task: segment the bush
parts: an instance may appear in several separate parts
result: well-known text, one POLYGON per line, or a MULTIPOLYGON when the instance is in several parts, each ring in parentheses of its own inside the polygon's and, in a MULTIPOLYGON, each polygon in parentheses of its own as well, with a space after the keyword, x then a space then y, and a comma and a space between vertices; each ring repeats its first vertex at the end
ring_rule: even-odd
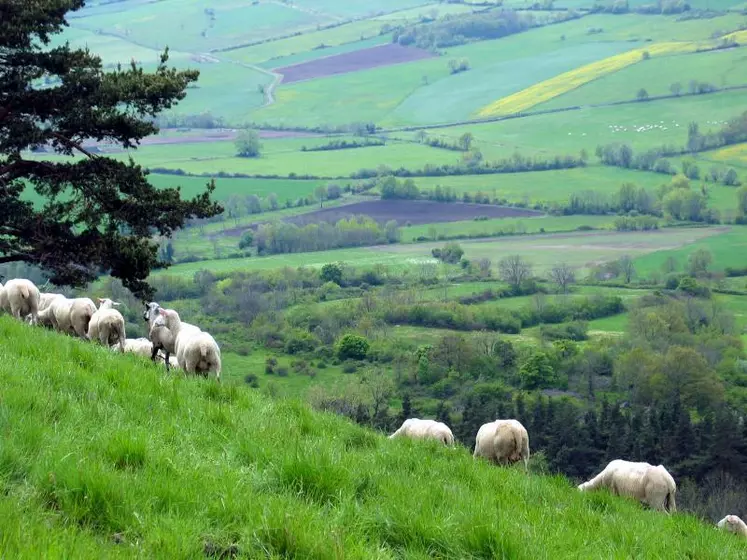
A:
POLYGON ((253 388, 258 388, 259 386, 258 377, 254 374, 249 374, 245 375, 244 380, 246 384, 253 388))
POLYGON ((558 325, 542 325, 540 328, 541 337, 547 340, 559 340, 582 341, 588 339, 588 324, 583 321, 573 321, 575 322, 565 323, 558 325))
POLYGON ((337 348, 337 354, 340 359, 353 359, 360 360, 365 359, 370 346, 368 340, 360 335, 350 334, 346 334, 338 341, 337 348))
POLYGON ((244 250, 249 248, 252 246, 254 239, 254 232, 250 229, 243 232, 238 245, 240 249, 244 250))
POLYGON ((274 357, 268 357, 265 361, 265 373, 268 374, 274 374, 278 362, 277 361, 274 357))
POLYGON ((286 337, 285 352, 292 355, 305 352, 312 352, 319 342, 308 332, 300 329, 296 329, 286 337))
POLYGON ((284 366, 282 366, 277 368, 276 373, 279 377, 287 377, 289 372, 288 368, 284 366))
POLYGON ((354 363, 346 363, 342 368, 343 373, 350 374, 355 373, 358 369, 356 364, 354 363))

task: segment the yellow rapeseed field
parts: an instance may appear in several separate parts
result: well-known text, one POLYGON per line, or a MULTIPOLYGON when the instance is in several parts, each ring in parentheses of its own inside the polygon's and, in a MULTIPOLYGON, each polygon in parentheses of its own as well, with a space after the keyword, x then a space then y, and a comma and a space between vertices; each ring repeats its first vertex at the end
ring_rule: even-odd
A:
POLYGON ((643 60, 644 52, 648 52, 650 57, 695 52, 700 44, 693 42, 663 42, 625 52, 578 68, 537 84, 489 104, 478 111, 478 117, 489 117, 506 115, 518 113, 577 88, 591 81, 624 68, 643 60))

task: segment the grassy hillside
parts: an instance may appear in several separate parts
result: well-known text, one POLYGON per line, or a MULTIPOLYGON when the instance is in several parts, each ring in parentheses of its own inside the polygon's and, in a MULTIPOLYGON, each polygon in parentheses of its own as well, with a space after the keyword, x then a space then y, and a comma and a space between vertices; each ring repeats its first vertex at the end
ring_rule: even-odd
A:
POLYGON ((681 513, 672 517, 643 510, 637 505, 602 493, 583 497, 564 478, 531 475, 474 461, 464 449, 448 450, 431 445, 392 441, 331 416, 315 413, 295 401, 274 401, 248 389, 169 375, 135 357, 121 357, 76 340, 30 328, 0 317, 0 438, 0 509, 3 513, 0 548, 7 557, 180 557, 411 558, 584 558, 593 547, 596 557, 697 558, 743 558, 745 544, 681 513))

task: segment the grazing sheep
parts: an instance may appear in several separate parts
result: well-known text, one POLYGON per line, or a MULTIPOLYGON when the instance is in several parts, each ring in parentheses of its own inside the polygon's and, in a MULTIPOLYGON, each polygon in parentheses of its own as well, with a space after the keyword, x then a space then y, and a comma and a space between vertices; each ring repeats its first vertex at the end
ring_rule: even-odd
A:
POLYGON ((521 423, 514 419, 499 420, 482 425, 477 434, 474 457, 482 457, 498 464, 511 464, 523 460, 526 473, 528 471, 528 461, 530 454, 528 433, 521 423))
POLYGON ((75 298, 71 299, 63 297, 58 298, 54 298, 44 310, 39 313, 40 319, 44 322, 48 322, 57 330, 64 333, 72 335, 76 335, 87 340, 88 329, 91 318, 96 311, 96 307, 92 300, 88 298, 75 298))
POLYGON ((98 300, 100 305, 98 309, 91 318, 87 335, 90 341, 98 340, 103 345, 108 347, 117 342, 119 343, 120 352, 125 352, 125 322, 123 317, 120 312, 112 308, 121 305, 119 302, 114 302, 108 298, 98 300))
POLYGON ((196 373, 208 375, 214 371, 216 379, 220 383, 221 363, 221 355, 219 347, 211 335, 202 331, 197 327, 181 322, 177 311, 160 308, 158 310, 165 326, 174 335, 174 350, 179 366, 188 373, 196 373))
POLYGON ((38 321, 38 313, 40 294, 38 288, 30 281, 26 279, 14 279, 8 281, 3 288, 0 284, 0 308, 11 314, 16 318, 20 320, 25 320, 27 316, 30 316, 30 323, 35 325, 38 321))
POLYGON ((654 509, 671 513, 676 511, 675 497, 676 487, 674 479, 662 465, 654 466, 644 462, 631 462, 617 459, 610 462, 602 472, 592 479, 578 486, 578 490, 585 491, 606 488, 616 495, 632 497, 654 509))
POLYGON ((64 295, 56 293, 41 293, 40 296, 38 308, 38 324, 47 327, 55 327, 51 315, 46 311, 56 299, 61 298, 66 299, 64 295))
POLYGON ((728 515, 717 523, 717 527, 728 531, 742 537, 747 538, 747 524, 739 517, 735 515, 728 515))
POLYGON ((451 430, 446 424, 433 420, 413 418, 404 421, 400 428, 389 436, 390 439, 400 437, 408 437, 414 439, 431 439, 436 440, 446 445, 453 445, 454 441, 454 437, 451 430))
MULTIPOLYGON (((160 305, 155 302, 149 302, 146 306, 143 316, 148 323, 149 329, 148 337, 152 344, 151 354, 151 358, 154 362, 160 351, 165 355, 164 360, 166 364, 167 372, 173 362, 170 355, 175 353, 175 339, 174 335, 166 326, 164 320, 159 313, 160 305)), ((188 328, 193 325, 186 323, 181 323, 188 328)))
MULTIPOLYGON (((142 356, 149 357, 151 356, 152 348, 152 343, 146 338, 140 338, 134 339, 126 338, 124 344, 124 353, 134 353, 142 356)), ((118 349, 117 346, 112 346, 113 351, 114 350, 118 349)))
MULTIPOLYGON (((133 353, 150 358, 152 355, 153 343, 147 338, 142 337, 135 339, 126 339, 124 353, 133 353)), ((172 367, 178 367, 178 362, 174 356, 170 356, 168 364, 172 367)), ((165 354, 159 351, 157 354, 158 359, 166 362, 165 354)), ((119 350, 118 345, 111 346, 111 350, 119 350)))

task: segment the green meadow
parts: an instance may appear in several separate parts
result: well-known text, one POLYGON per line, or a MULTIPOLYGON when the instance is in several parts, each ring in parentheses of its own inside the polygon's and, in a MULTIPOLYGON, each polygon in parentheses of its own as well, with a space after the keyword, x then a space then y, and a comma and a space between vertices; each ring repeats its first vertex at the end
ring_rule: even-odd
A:
POLYGON ((448 449, 427 443, 392 441, 331 415, 316 413, 297 401, 274 400, 247 388, 169 374, 135 356, 124 357, 77 340, 27 326, 2 317, 0 332, 7 343, 0 348, 0 428, 4 434, 0 458, 0 506, 4 513, 0 549, 13 558, 191 557, 214 556, 383 559, 440 557, 533 559, 583 557, 591 548, 609 557, 645 556, 664 559, 695 558, 742 558, 746 545, 686 514, 662 515, 606 493, 581 495, 565 477, 531 474, 474 460, 464 448, 448 449))

